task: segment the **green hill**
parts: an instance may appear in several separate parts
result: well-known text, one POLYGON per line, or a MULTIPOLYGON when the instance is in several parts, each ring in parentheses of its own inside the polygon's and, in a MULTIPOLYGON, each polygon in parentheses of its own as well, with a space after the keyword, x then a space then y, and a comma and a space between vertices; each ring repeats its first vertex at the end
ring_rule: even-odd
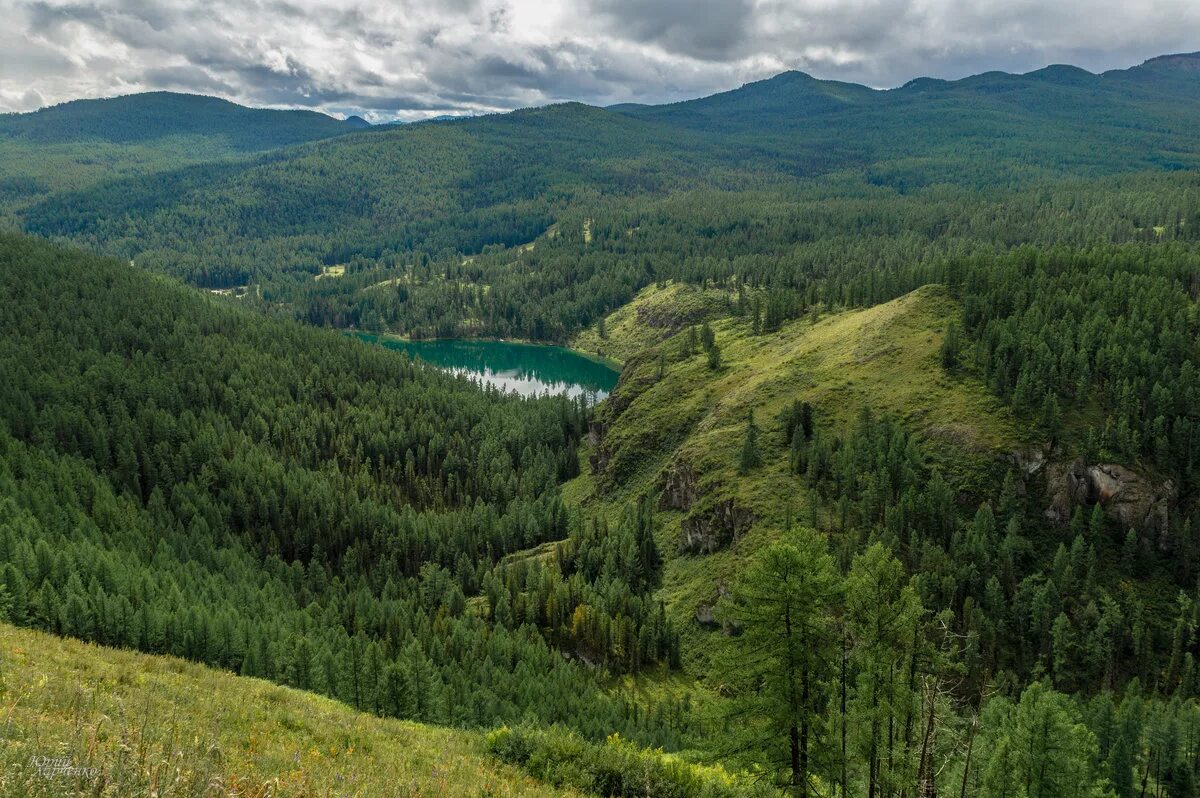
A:
POLYGON ((662 593, 675 618, 689 634, 689 655, 700 656, 707 647, 697 635, 696 611, 715 606, 721 589, 733 584, 752 552, 779 536, 786 525, 835 525, 836 508, 813 485, 798 477, 790 460, 790 439, 779 427, 794 402, 811 403, 818 425, 839 435, 852 429, 863 410, 894 419, 928 443, 927 453, 956 489, 980 498, 994 495, 1015 453, 1044 444, 973 376, 947 376, 939 366, 939 350, 948 325, 962 312, 943 289, 933 285, 870 309, 829 314, 788 322, 769 334, 753 335, 748 318, 730 314, 736 295, 674 284, 644 289, 632 303, 610 316, 604 342, 592 330, 573 341, 580 349, 626 356, 621 382, 593 424, 589 470, 564 488, 569 500, 616 509, 640 494, 650 494, 660 506, 660 548, 669 554, 662 593), (710 324, 720 351, 721 367, 712 370, 698 346, 687 356, 688 325, 710 324), (761 466, 749 474, 739 473, 739 457, 751 411, 760 429, 761 466))
POLYGON ((171 137, 198 137, 212 139, 235 151, 259 151, 341 134, 361 128, 361 123, 339 120, 317 112, 250 108, 213 97, 165 92, 152 92, 104 99, 76 100, 26 113, 0 115, 0 137, 32 142, 61 143, 86 141, 125 144, 145 143, 171 137))
MULTIPOLYGON (((865 412, 913 451, 916 486, 924 490, 934 471, 955 497, 950 513, 965 524, 979 505, 1006 506, 1005 491, 1018 484, 1031 574, 1072 534, 1038 517, 1048 501, 1045 460, 1071 460, 1084 445, 1085 432, 1097 422, 1091 406, 1068 413, 1060 442, 998 399, 974 367, 950 374, 942 366, 942 348, 949 326, 962 324, 962 305, 943 287, 929 286, 869 309, 810 314, 758 335, 747 311, 755 295, 671 284, 644 289, 633 302, 607 317, 604 340, 592 328, 576 337, 574 346, 625 361, 621 381, 592 424, 584 473, 564 487, 564 496, 600 512, 613 513, 642 495, 658 506, 659 546, 667 557, 661 596, 683 633, 685 662, 697 674, 705 674, 715 628, 712 613, 754 554, 795 526, 815 526, 830 535, 834 548, 860 546, 868 528, 879 534, 892 523, 875 503, 902 504, 905 490, 897 483, 873 499, 869 482, 857 482, 852 463, 826 481, 803 462, 824 444, 827 457, 861 444, 865 412), (792 440, 790 414, 800 404, 811 406, 818 443, 792 440), (721 364, 713 370, 699 344, 688 344, 702 324, 711 327, 721 364), (751 413, 756 423, 758 465, 746 472, 740 464, 751 413)), ((1112 588, 1140 601, 1156 601, 1162 584, 1150 579, 1135 591, 1114 571, 1112 588)), ((911 566, 935 583, 942 565, 926 561, 911 566)))
POLYGON ((103 99, 71 101, 28 113, 0 114, 0 224, 13 226, 7 215, 55 192, 82 190, 101 182, 185 167, 193 164, 238 161, 269 150, 348 133, 362 128, 365 123, 338 119, 314 112, 249 108, 212 97, 164 92, 154 92, 103 99))
POLYGON ((482 735, 378 717, 355 711, 327 698, 171 658, 106 648, 0 624, 0 700, 5 708, 4 742, 0 750, 0 796, 120 795, 201 796, 219 795, 342 796, 548 796, 577 794, 543 785, 487 756, 482 735), (65 762, 83 772, 59 774, 43 761, 65 762))

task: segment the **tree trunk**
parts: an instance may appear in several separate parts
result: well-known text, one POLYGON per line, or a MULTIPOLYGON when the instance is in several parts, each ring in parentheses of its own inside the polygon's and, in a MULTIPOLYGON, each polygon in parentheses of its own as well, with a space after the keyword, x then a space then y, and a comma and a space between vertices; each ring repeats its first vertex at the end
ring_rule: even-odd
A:
POLYGON ((964 765, 963 775, 960 792, 960 798, 966 798, 968 780, 970 769, 974 737, 978 718, 976 715, 972 719, 964 765))
POLYGON ((918 795, 922 798, 936 798, 937 792, 932 763, 932 753, 931 748, 935 731, 935 712, 937 695, 935 691, 931 691, 925 732, 923 738, 918 768, 918 795))
MULTIPOLYGON (((799 769, 801 780, 799 787, 799 795, 803 798, 807 798, 808 786, 809 723, 805 714, 801 721, 799 740, 799 769)), ((807 709, 810 699, 810 682, 809 675, 806 669, 802 677, 802 706, 807 709)))
POLYGON ((841 724, 840 732, 841 740, 841 797, 845 798, 848 794, 847 732, 846 720, 847 716, 847 687, 848 647, 844 626, 842 632, 842 651, 840 687, 840 702, 841 724))

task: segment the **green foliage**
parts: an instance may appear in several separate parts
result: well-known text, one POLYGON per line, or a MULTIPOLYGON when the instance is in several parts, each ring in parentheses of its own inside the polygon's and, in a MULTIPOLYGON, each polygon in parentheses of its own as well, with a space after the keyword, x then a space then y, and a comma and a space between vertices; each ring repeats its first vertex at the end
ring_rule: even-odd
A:
POLYGON ((733 591, 733 597, 725 607, 729 622, 741 632, 731 639, 717 668, 723 689, 733 695, 726 707, 719 747, 727 753, 767 767, 768 774, 785 774, 779 781, 794 788, 797 795, 807 795, 813 787, 814 762, 825 764, 831 759, 832 741, 821 734, 822 721, 833 688, 832 667, 837 648, 832 613, 841 582, 825 542, 817 534, 803 530, 760 551, 733 591))
POLYGON ((985 707, 982 720, 986 735, 980 741, 982 775, 979 794, 985 798, 1012 798, 1041 795, 1045 798, 1103 798, 1112 794, 1098 764, 1099 758, 1095 736, 1079 718, 1077 709, 1066 696, 1056 693, 1041 682, 1034 682, 1025 688, 1016 704, 1003 699, 994 699, 985 707))
POLYGON ((740 453, 738 466, 739 472, 744 475, 763 464, 759 449, 758 436, 759 432, 756 424, 753 411, 751 411, 747 424, 744 441, 740 453))
POLYGON ((653 664, 679 665, 679 639, 661 604, 652 595, 661 578, 662 559, 654 538, 654 517, 648 501, 643 500, 625 512, 618 527, 612 529, 603 517, 582 521, 573 528, 568 538, 555 546, 553 561, 547 564, 531 557, 504 564, 484 577, 482 589, 488 600, 491 615, 500 625, 512 629, 525 623, 543 630, 547 639, 582 659, 621 672, 636 672, 653 664))
POLYGON ((720 769, 699 767, 656 751, 642 749, 614 734, 602 744, 588 742, 560 727, 544 729, 526 726, 500 728, 487 734, 487 749, 501 761, 520 766, 540 780, 557 785, 575 787, 596 795, 617 798, 637 798, 648 795, 670 798, 745 798, 771 795, 769 791, 735 779, 720 769))
MULTIPOLYGON (((582 406, 562 399, 522 400, 493 396, 385 350, 233 308, 117 263, 9 235, 0 240, 0 290, 13 300, 0 309, 0 366, 10 377, 0 387, 0 576, 13 596, 10 614, 14 622, 119 647, 169 654, 335 696, 356 708, 472 727, 529 717, 566 722, 596 738, 616 730, 660 744, 678 740, 655 710, 632 712, 589 668, 563 659, 551 636, 519 623, 493 625, 466 608, 505 555, 566 537, 572 526, 554 485, 578 466, 574 446, 587 420, 582 406)), ((630 523, 628 563, 648 565, 589 577, 608 603, 595 602, 642 639, 636 605, 657 625, 619 661, 669 660, 673 643, 658 604, 643 597, 656 569, 645 531, 630 523)))
POLYGON ((707 365, 710 371, 716 371, 720 369, 721 365, 721 355, 719 346, 714 343, 706 349, 707 365))
POLYGON ((946 330, 940 350, 940 356, 942 367, 948 371, 952 371, 958 367, 959 363, 961 345, 959 329, 957 323, 951 323, 946 330))

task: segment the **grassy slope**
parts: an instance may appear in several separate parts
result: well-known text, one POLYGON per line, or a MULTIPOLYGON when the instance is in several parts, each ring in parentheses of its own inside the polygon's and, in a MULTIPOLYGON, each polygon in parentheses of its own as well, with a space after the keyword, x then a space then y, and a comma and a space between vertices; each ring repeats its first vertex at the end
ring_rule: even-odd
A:
MULTIPOLYGON (((698 605, 715 603, 719 586, 733 582, 748 553, 781 533, 788 517, 808 525, 813 517, 803 482, 788 471, 788 446, 775 419, 796 399, 813 403, 818 426, 842 430, 865 407, 897 417, 939 445, 926 448, 938 467, 962 488, 993 488, 1003 473, 1003 456, 1028 443, 1020 426, 979 380, 969 375, 950 377, 938 365, 939 350, 946 325, 960 310, 940 287, 930 286, 878 307, 792 321, 776 332, 753 337, 746 319, 728 316, 712 322, 723 361, 719 371, 710 371, 702 352, 681 360, 684 331, 669 337, 641 322, 649 309, 674 300, 683 306, 716 308, 721 293, 673 285, 664 290, 651 288, 609 318, 607 350, 626 361, 626 371, 603 420, 610 424, 601 444, 610 456, 607 474, 599 480, 589 467, 564 489, 568 500, 610 511, 644 491, 657 495, 665 472, 673 463, 688 462, 696 473, 701 499, 690 511, 660 510, 660 546, 668 557, 662 595, 684 632, 686 662, 702 671, 705 633, 692 617, 698 605), (727 548, 710 555, 678 554, 682 519, 709 500, 731 498, 758 518, 749 533, 727 548), (759 426, 764 465, 747 476, 738 475, 737 462, 751 408, 759 426), (659 349, 668 352, 666 374, 657 380, 659 349)), ((594 349, 598 344, 594 331, 580 337, 575 344, 594 349)), ((818 523, 826 529, 835 526, 826 508, 818 508, 818 523)))
POLYGON ((0 796, 59 796, 69 794, 132 796, 152 794, 163 796, 325 796, 461 796, 572 795, 570 791, 552 789, 484 757, 481 735, 370 716, 328 699, 175 659, 106 648, 0 624, 0 796), (100 768, 101 790, 96 780, 47 779, 31 771, 30 757, 68 757, 76 766, 100 768))

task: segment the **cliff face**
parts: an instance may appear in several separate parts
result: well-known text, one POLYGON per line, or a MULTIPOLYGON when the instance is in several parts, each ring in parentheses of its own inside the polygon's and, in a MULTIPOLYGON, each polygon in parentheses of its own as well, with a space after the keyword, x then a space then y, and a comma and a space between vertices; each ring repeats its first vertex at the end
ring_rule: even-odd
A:
POLYGON ((1068 522, 1075 507, 1100 505, 1108 517, 1125 529, 1135 529, 1163 551, 1172 549, 1170 523, 1171 513, 1178 498, 1177 488, 1171 480, 1155 481, 1125 466, 1110 463, 1090 464, 1081 458, 1068 463, 1056 463, 1046 468, 1048 506, 1044 515, 1056 523, 1068 522))

